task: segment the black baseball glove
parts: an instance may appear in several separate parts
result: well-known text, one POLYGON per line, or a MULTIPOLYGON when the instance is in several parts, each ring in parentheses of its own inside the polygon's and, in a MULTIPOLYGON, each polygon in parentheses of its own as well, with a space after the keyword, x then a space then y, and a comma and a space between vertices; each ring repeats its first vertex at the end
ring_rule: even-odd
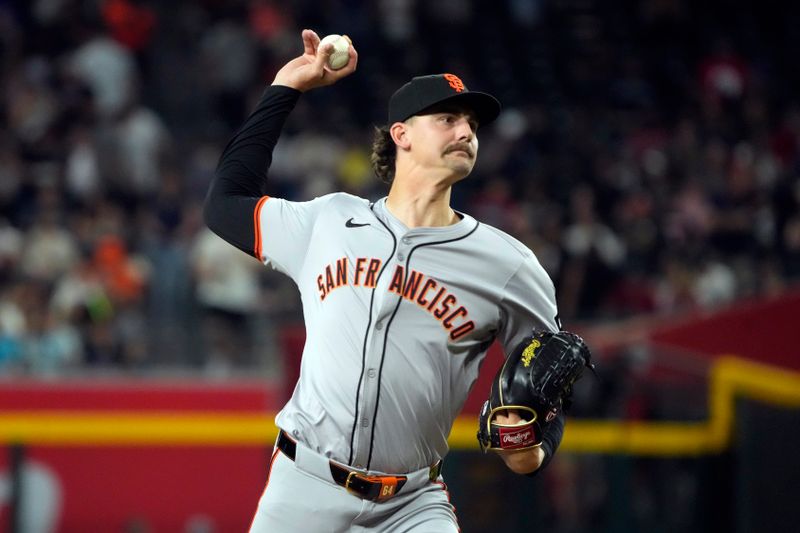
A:
POLYGON ((572 391, 572 385, 581 375, 585 367, 593 368, 589 349, 578 334, 563 332, 538 332, 522 341, 507 358, 493 382, 489 398, 482 407, 479 419, 478 439, 482 450, 522 450, 541 445, 544 429, 555 417, 569 399, 572 391), (516 410, 523 421, 515 425, 501 424, 493 420, 497 411, 516 410))

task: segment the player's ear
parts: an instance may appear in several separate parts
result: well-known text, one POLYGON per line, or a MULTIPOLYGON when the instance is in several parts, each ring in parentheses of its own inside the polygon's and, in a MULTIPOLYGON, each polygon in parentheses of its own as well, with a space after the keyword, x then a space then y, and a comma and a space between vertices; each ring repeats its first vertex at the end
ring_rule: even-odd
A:
POLYGON ((407 123, 402 122, 395 122, 389 127, 389 132, 392 139, 397 146, 399 148, 407 150, 411 145, 409 132, 407 123))

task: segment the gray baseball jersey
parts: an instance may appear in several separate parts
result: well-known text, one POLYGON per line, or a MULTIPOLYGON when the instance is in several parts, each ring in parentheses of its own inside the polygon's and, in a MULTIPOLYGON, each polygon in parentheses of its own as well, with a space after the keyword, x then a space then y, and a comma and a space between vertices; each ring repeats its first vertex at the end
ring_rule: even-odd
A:
POLYGON ((508 352, 533 329, 557 330, 555 291, 550 279, 528 247, 504 233, 463 214, 454 226, 409 229, 386 209, 385 198, 373 204, 352 195, 335 193, 302 203, 264 197, 255 209, 256 253, 262 261, 293 278, 301 293, 307 335, 299 380, 289 402, 277 416, 277 425, 313 450, 339 462, 374 471, 394 474, 415 471, 432 465, 448 452, 447 439, 452 425, 478 375, 479 368, 489 346, 497 337, 508 352))

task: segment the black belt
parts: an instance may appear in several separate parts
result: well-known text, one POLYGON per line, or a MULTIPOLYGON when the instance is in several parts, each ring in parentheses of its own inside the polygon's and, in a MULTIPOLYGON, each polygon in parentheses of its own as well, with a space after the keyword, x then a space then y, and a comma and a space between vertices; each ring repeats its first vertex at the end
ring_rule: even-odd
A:
MULTIPOLYGON (((385 501, 395 496, 407 481, 407 476, 371 476, 363 474, 357 471, 348 469, 330 461, 330 470, 333 480, 339 485, 345 488, 350 492, 364 499, 372 501, 385 501)), ((277 442, 278 449, 291 460, 295 461, 296 451, 296 442, 283 431, 280 431, 277 442)), ((430 476, 431 481, 437 479, 441 469, 441 460, 431 467, 430 476)))

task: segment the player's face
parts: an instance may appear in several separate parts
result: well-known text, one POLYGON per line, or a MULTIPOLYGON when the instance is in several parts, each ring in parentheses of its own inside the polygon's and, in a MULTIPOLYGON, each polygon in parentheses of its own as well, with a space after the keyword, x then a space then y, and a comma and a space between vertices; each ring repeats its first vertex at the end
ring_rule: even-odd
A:
POLYGON ((468 175, 474 166, 478 150, 477 128, 478 122, 473 112, 463 109, 445 107, 428 114, 415 116, 412 121, 412 154, 417 163, 424 166, 445 169, 460 179, 468 175))

